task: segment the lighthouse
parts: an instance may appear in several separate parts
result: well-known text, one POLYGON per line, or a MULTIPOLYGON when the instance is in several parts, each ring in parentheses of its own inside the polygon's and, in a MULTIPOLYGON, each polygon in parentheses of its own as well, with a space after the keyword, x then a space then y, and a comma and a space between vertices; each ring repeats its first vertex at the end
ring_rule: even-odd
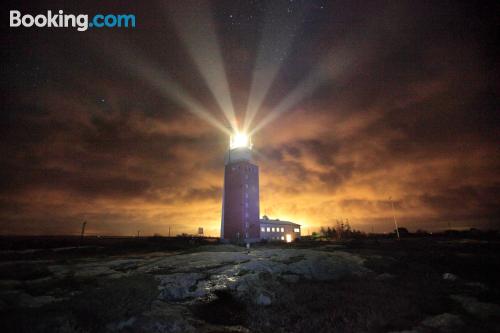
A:
POLYGON ((252 146, 251 139, 246 135, 241 133, 237 133, 231 136, 230 141, 229 148, 225 155, 224 187, 223 192, 221 227, 221 239, 226 241, 252 243, 260 240, 259 199, 259 171, 258 166, 252 161, 252 146))

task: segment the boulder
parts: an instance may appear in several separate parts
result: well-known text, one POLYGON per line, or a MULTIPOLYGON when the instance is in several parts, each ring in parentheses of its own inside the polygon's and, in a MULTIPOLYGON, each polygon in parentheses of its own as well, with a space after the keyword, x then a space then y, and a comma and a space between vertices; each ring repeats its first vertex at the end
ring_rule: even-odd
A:
POLYGON ((206 278, 206 274, 196 273, 173 273, 175 274, 163 275, 157 275, 156 277, 160 282, 159 288, 160 292, 159 298, 168 301, 177 301, 189 298, 202 297, 207 293, 207 290, 198 286, 198 282, 206 278))
POLYGON ((496 304, 483 302, 478 301, 476 298, 467 296, 459 295, 452 295, 451 298, 457 302, 461 304, 461 305, 468 313, 481 319, 488 319, 494 317, 500 318, 500 306, 496 304))
POLYGON ((262 305, 267 306, 271 304, 272 303, 271 298, 271 297, 262 293, 259 293, 255 299, 255 303, 258 305, 262 305))
POLYGON ((422 325, 431 328, 436 329, 447 332, 455 332, 465 324, 460 317, 456 315, 448 313, 444 313, 442 314, 431 317, 426 318, 422 323, 422 325))

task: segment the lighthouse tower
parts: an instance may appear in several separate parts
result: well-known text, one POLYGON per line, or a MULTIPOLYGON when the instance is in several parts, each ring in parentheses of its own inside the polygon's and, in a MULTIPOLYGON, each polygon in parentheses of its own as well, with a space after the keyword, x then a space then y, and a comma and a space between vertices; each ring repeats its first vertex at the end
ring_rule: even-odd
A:
POLYGON ((231 135, 229 150, 225 154, 225 167, 221 227, 221 239, 228 241, 243 242, 254 242, 259 241, 260 237, 259 202, 259 173, 258 166, 252 163, 252 145, 249 137, 243 134, 231 135))

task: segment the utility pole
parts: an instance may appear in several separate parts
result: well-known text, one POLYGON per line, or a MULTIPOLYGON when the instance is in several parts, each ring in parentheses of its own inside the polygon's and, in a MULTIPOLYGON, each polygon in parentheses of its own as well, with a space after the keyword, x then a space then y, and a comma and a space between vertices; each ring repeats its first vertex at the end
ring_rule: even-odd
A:
POLYGON ((80 242, 80 246, 83 242, 85 229, 87 223, 85 220, 82 224, 81 235, 80 242))
POLYGON ((392 197, 389 197, 389 199, 391 203, 392 210, 394 221, 395 227, 396 229, 397 239, 400 240, 400 236, 398 228, 397 221, 395 216, 394 205, 392 199, 392 197))
POLYGON ((168 230, 168 237, 171 237, 171 228, 169 225, 168 230))

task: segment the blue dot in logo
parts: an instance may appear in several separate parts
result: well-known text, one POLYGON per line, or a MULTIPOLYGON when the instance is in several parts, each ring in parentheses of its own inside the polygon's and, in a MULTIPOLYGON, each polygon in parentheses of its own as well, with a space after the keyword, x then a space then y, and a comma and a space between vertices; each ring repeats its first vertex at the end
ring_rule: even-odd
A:
POLYGON ((93 27, 93 23, 91 23, 93 22, 89 23, 89 27, 93 27))

